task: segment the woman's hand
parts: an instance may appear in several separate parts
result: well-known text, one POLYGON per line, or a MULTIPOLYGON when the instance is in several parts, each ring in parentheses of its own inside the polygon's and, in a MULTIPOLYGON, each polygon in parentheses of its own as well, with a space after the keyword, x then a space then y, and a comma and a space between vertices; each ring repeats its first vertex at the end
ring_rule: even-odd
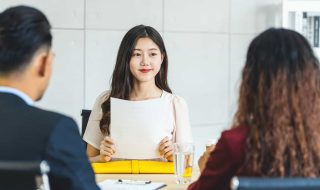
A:
POLYGON ((166 137, 160 141, 159 145, 159 149, 160 155, 164 156, 164 158, 165 158, 169 161, 173 161, 173 145, 172 140, 169 139, 169 137, 166 137))
POLYGON ((100 160, 103 161, 107 162, 111 160, 111 157, 116 151, 114 142, 111 137, 107 136, 101 141, 100 148, 100 160))
POLYGON ((204 169, 209 158, 212 151, 214 150, 215 146, 216 145, 211 145, 210 147, 206 149, 206 150, 200 158, 199 157, 198 163, 200 170, 201 173, 204 169))

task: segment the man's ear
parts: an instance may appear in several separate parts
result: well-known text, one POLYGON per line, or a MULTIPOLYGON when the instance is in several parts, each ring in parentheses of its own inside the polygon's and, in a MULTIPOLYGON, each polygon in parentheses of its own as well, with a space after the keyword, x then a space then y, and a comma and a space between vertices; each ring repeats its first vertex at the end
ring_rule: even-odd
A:
POLYGON ((37 64, 37 73, 40 77, 44 77, 48 74, 47 70, 49 69, 51 62, 50 52, 46 52, 44 51, 40 53, 39 54, 36 61, 37 61, 36 66, 37 64))

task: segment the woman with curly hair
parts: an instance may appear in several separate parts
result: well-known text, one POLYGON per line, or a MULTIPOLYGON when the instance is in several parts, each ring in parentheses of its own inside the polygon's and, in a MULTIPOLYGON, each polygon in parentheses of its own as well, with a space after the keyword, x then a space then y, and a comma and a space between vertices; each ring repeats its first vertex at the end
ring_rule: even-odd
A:
POLYGON ((271 28, 258 35, 251 43, 248 50, 245 66, 242 72, 242 79, 240 90, 238 106, 234 121, 233 128, 223 133, 214 150, 209 154, 208 158, 204 155, 200 161, 201 175, 198 180, 189 186, 189 190, 221 189, 225 190, 230 189, 230 179, 236 175, 241 176, 298 177, 319 177, 320 172, 320 78, 319 63, 306 39, 297 32, 285 29, 279 29, 271 28))

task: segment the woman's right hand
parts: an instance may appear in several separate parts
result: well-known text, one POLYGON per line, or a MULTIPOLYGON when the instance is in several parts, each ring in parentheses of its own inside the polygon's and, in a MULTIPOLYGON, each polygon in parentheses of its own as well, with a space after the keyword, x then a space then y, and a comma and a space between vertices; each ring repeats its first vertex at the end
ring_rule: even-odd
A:
POLYGON ((114 142, 111 137, 107 136, 101 141, 100 148, 100 160, 106 162, 110 161, 112 157, 112 156, 116 151, 114 142))

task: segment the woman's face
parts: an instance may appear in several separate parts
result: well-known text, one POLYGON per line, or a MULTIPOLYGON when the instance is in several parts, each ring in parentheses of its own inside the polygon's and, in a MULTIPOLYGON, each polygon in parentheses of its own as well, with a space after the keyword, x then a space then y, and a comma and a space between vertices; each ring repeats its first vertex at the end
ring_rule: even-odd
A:
POLYGON ((147 82, 154 81, 155 77, 159 71, 160 70, 163 59, 163 55, 161 53, 159 48, 150 38, 146 37, 147 38, 142 38, 138 39, 131 58, 130 61, 130 70, 136 81, 137 82, 147 82))

